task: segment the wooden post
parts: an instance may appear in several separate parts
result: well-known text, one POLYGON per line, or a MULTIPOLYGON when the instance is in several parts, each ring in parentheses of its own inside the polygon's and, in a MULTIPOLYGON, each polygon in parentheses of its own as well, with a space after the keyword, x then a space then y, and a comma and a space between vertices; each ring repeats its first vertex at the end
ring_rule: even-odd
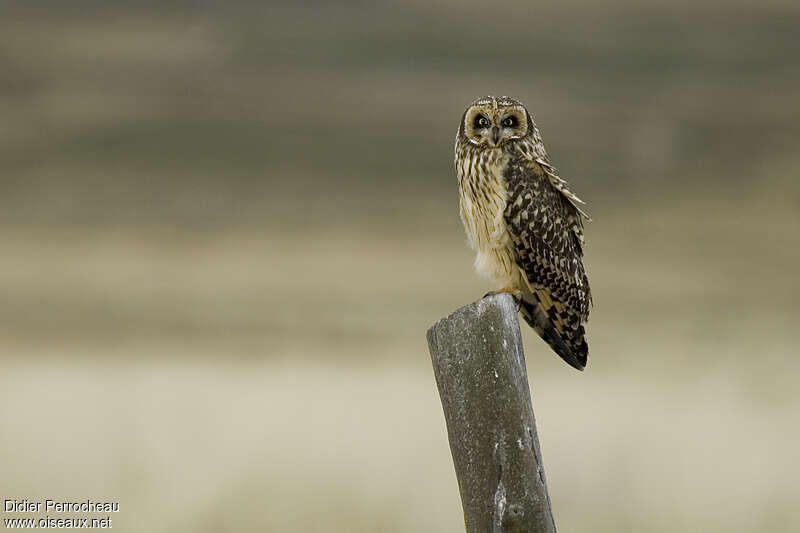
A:
POLYGON ((517 312, 513 298, 508 293, 486 297, 460 309, 440 320, 428 330, 427 337, 437 384, 445 416, 451 450, 459 486, 467 533, 508 532, 555 533, 556 529, 549 499, 531 401, 517 312))

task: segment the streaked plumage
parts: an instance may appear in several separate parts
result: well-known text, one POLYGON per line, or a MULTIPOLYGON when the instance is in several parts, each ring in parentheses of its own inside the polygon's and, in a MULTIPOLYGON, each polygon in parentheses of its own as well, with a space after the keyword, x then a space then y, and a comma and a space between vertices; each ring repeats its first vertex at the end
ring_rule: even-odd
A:
POLYGON ((470 244, 476 252, 475 268, 498 284, 498 291, 509 292, 518 297, 523 317, 552 348, 569 364, 582 371, 589 355, 583 326, 589 315, 591 294, 583 263, 583 218, 588 218, 579 205, 584 203, 574 194, 549 161, 539 132, 526 108, 513 98, 488 96, 472 102, 462 117, 455 143, 455 164, 459 182, 460 212, 470 244))

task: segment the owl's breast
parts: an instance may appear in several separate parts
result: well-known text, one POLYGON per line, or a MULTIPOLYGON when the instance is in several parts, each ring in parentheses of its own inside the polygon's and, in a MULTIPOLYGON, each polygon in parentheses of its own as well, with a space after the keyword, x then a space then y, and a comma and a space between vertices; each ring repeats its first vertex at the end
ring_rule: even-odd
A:
POLYGON ((475 263, 477 271, 505 286, 511 286, 511 280, 518 276, 513 246, 504 217, 508 195, 504 174, 509 158, 499 150, 486 150, 475 153, 466 153, 457 159, 456 164, 459 181, 460 213, 470 245, 477 253, 475 263))

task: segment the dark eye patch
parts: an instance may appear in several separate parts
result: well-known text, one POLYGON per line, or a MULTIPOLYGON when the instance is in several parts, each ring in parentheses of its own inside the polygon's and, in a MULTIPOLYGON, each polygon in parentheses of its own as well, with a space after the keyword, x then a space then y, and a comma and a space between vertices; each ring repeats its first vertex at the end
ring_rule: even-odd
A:
POLYGON ((489 122, 488 118, 483 115, 479 114, 475 116, 473 124, 475 128, 486 128, 489 126, 489 122))
POLYGON ((518 123, 518 120, 516 116, 512 115, 510 115, 502 120, 501 125, 508 128, 513 128, 517 127, 518 123))

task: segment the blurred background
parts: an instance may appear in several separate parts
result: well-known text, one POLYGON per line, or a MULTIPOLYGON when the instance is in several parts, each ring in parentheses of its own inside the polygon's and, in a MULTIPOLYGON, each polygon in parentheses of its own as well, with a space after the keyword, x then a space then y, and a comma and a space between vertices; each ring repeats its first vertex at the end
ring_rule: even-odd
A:
POLYGON ((628 0, 538 2, 412 1, 398 5, 357 2, 49 2, 3 2, 0 31, 0 498, 120 501, 113 527, 126 531, 450 532, 464 530, 460 502, 425 338, 431 323, 494 288, 475 276, 458 213, 452 148, 460 114, 471 100, 488 93, 513 95, 526 103, 542 131, 551 159, 588 205, 586 263, 596 300, 588 328, 591 358, 584 374, 571 370, 525 327, 528 368, 556 522, 569 532, 788 531, 800 528, 800 402, 796 332, 800 318, 800 4, 793 0, 636 2, 628 0))

